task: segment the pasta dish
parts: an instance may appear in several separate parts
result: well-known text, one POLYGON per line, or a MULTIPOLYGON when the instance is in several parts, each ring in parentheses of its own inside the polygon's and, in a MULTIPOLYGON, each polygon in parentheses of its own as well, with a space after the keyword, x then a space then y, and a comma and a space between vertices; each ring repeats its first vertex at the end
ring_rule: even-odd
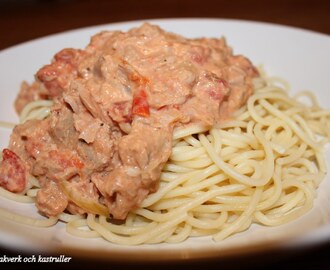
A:
POLYGON ((302 92, 290 98, 286 83, 277 78, 268 77, 244 56, 235 54, 224 38, 200 38, 190 39, 165 31, 157 26, 146 23, 128 31, 104 31, 94 35, 85 49, 66 48, 56 54, 51 63, 40 68, 31 84, 24 82, 14 104, 21 122, 13 127, 8 148, 3 149, 0 166, 0 195, 19 202, 35 203, 41 219, 36 219, 0 209, 0 216, 26 224, 43 227, 53 226, 58 222, 65 222, 67 231, 75 236, 91 238, 102 237, 112 243, 127 245, 168 242, 172 243, 181 242, 190 237, 211 235, 216 242, 249 228, 252 223, 277 226, 298 218, 312 208, 318 186, 326 174, 324 147, 330 136, 330 111, 322 109, 311 92, 302 92))

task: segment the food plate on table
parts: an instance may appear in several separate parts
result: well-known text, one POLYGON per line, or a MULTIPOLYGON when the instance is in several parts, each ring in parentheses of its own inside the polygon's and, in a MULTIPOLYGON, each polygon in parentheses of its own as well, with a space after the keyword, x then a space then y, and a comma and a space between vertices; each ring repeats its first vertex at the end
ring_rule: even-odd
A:
MULTIPOLYGON (((115 259, 147 260, 168 259, 178 259, 222 257, 256 251, 267 248, 280 248, 300 246, 313 244, 330 239, 330 211, 329 200, 330 180, 327 174, 317 189, 317 195, 312 209, 301 217, 284 225, 270 227, 252 224, 249 229, 235 234, 221 241, 214 241, 211 236, 191 237, 180 243, 145 244, 134 246, 119 245, 108 242, 101 238, 85 239, 76 237, 66 233, 65 224, 60 222, 50 228, 38 228, 21 224, 2 218, 0 228, 0 244, 7 249, 44 253, 84 254, 91 257, 101 257, 115 259)), ((305 30, 277 25, 255 22, 232 20, 206 19, 166 19, 162 20, 149 20, 148 22, 159 26, 165 30, 190 38, 209 37, 216 38, 225 37, 235 54, 241 54, 249 58, 256 66, 260 66, 267 75, 281 77, 290 84, 290 95, 305 90, 313 92, 323 108, 330 108, 330 96, 327 89, 330 84, 330 77, 326 74, 330 67, 330 40, 329 36, 305 30)), ((121 30, 126 31, 134 27, 140 26, 144 21, 136 21, 97 26, 74 30, 34 40, 3 50, 0 54, 1 121, 18 123, 13 104, 22 81, 32 82, 36 71, 44 65, 49 63, 55 53, 64 48, 83 48, 89 43, 91 36, 103 30, 121 30)), ((0 207, 7 210, 37 217, 34 204, 25 205, 20 203, 13 203, 4 198, 0 198, 0 207)), ((11 130, 1 127, 0 140, 1 149, 7 147, 11 130)), ((330 164, 329 145, 325 146, 327 168, 330 164)))

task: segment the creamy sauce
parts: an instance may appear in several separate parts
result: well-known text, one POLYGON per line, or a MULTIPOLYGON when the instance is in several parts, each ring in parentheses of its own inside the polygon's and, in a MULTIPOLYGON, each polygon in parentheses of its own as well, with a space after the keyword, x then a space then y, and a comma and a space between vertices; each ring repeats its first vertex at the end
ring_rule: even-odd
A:
MULTIPOLYGON (((31 84, 24 83, 15 104, 18 112, 30 101, 41 99, 53 99, 55 103, 51 110, 51 115, 43 120, 33 120, 17 126, 12 134, 9 148, 19 157, 20 167, 39 179, 42 188, 37 195, 37 206, 41 212, 49 216, 55 216, 67 209, 71 213, 102 212, 106 205, 106 211, 115 219, 124 219, 129 211, 137 207, 149 193, 157 191, 161 170, 171 154, 173 130, 178 127, 197 124, 209 127, 228 118, 243 105, 252 93, 252 79, 259 74, 247 58, 234 54, 224 39, 188 39, 165 31, 154 25, 144 24, 127 32, 102 32, 94 36, 85 50, 65 49, 56 54, 51 64, 42 67, 36 74, 36 81, 31 84)), ((12 174, 6 178, 6 182, 17 182, 12 174)), ((5 163, 12 163, 4 160, 0 165, 0 169, 7 173, 3 168, 5 163)), ((0 175, 0 186, 4 181, 0 175)))

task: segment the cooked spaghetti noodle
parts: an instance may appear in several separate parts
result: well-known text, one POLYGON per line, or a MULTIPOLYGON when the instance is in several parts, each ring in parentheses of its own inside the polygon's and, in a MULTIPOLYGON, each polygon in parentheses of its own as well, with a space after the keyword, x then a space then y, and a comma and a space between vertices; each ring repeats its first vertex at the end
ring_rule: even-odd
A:
MULTIPOLYGON (((52 226, 59 220, 66 223, 67 232, 75 236, 87 238, 101 237, 113 243, 128 245, 136 245, 146 243, 181 242, 190 237, 205 236, 210 235, 217 241, 224 239, 231 235, 248 229, 253 222, 269 226, 277 226, 296 219, 311 209, 316 195, 316 190, 326 173, 326 167, 324 157, 324 145, 329 141, 330 131, 330 111, 321 108, 313 94, 309 92, 301 92, 294 98, 290 98, 286 90, 267 79, 267 85, 260 78, 255 84, 256 91, 249 99, 247 105, 241 108, 233 118, 209 130, 196 126, 175 131, 173 135, 173 147, 171 156, 162 172, 160 186, 157 192, 150 195, 144 200, 139 208, 130 212, 123 224, 117 224, 103 216, 92 214, 86 216, 72 215, 63 213, 56 218, 37 220, 0 210, 1 217, 36 226, 52 226), (304 104, 298 100, 302 96, 308 97, 310 104, 304 104)), ((30 177, 28 190, 23 194, 13 194, 0 188, 0 195, 21 202, 33 202, 39 187, 37 179, 30 177)), ((34 118, 40 119, 47 116, 51 102, 38 101, 28 105, 21 117, 21 121, 34 118)))

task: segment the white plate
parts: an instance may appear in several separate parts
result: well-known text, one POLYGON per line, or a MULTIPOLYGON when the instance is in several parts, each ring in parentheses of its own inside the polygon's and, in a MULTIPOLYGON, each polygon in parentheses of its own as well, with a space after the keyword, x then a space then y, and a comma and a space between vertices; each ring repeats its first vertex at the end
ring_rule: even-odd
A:
MULTIPOLYGON (((330 176, 328 175, 319 188, 314 208, 309 213, 298 220, 286 225, 272 228, 253 225, 248 231, 238 234, 218 243, 213 242, 210 237, 194 238, 179 244, 168 244, 146 245, 131 247, 114 245, 99 239, 87 240, 74 237, 67 234, 63 225, 59 224, 52 228, 40 229, 22 225, 6 220, 0 220, 0 245, 9 249, 41 253, 47 252, 52 253, 77 254, 87 256, 100 256, 113 259, 140 260, 179 259, 220 257, 254 251, 267 248, 309 245, 330 240, 330 176)), ((330 36, 294 28, 262 23, 232 20, 202 19, 172 19, 149 21, 159 25, 165 29, 189 37, 216 37, 225 36, 228 42, 234 49, 235 53, 243 54, 251 59, 257 65, 262 64, 268 74, 280 76, 288 80, 292 86, 292 92, 306 89, 314 91, 324 107, 330 108, 330 78, 329 74, 330 66, 330 36)), ((136 21, 91 27, 67 32, 28 42, 5 50, 0 53, 0 119, 8 121, 18 121, 12 105, 22 80, 32 81, 34 74, 42 65, 47 64, 55 53, 64 47, 84 48, 92 35, 102 30, 127 30, 132 27, 140 25, 143 21, 136 21)), ((25 206, 0 198, 0 207, 17 211, 21 211, 27 214, 33 212, 33 206, 25 206)), ((0 149, 7 145, 10 131, 0 128, 0 149)), ((330 166, 330 152, 328 146, 327 151, 328 168, 330 166)))

